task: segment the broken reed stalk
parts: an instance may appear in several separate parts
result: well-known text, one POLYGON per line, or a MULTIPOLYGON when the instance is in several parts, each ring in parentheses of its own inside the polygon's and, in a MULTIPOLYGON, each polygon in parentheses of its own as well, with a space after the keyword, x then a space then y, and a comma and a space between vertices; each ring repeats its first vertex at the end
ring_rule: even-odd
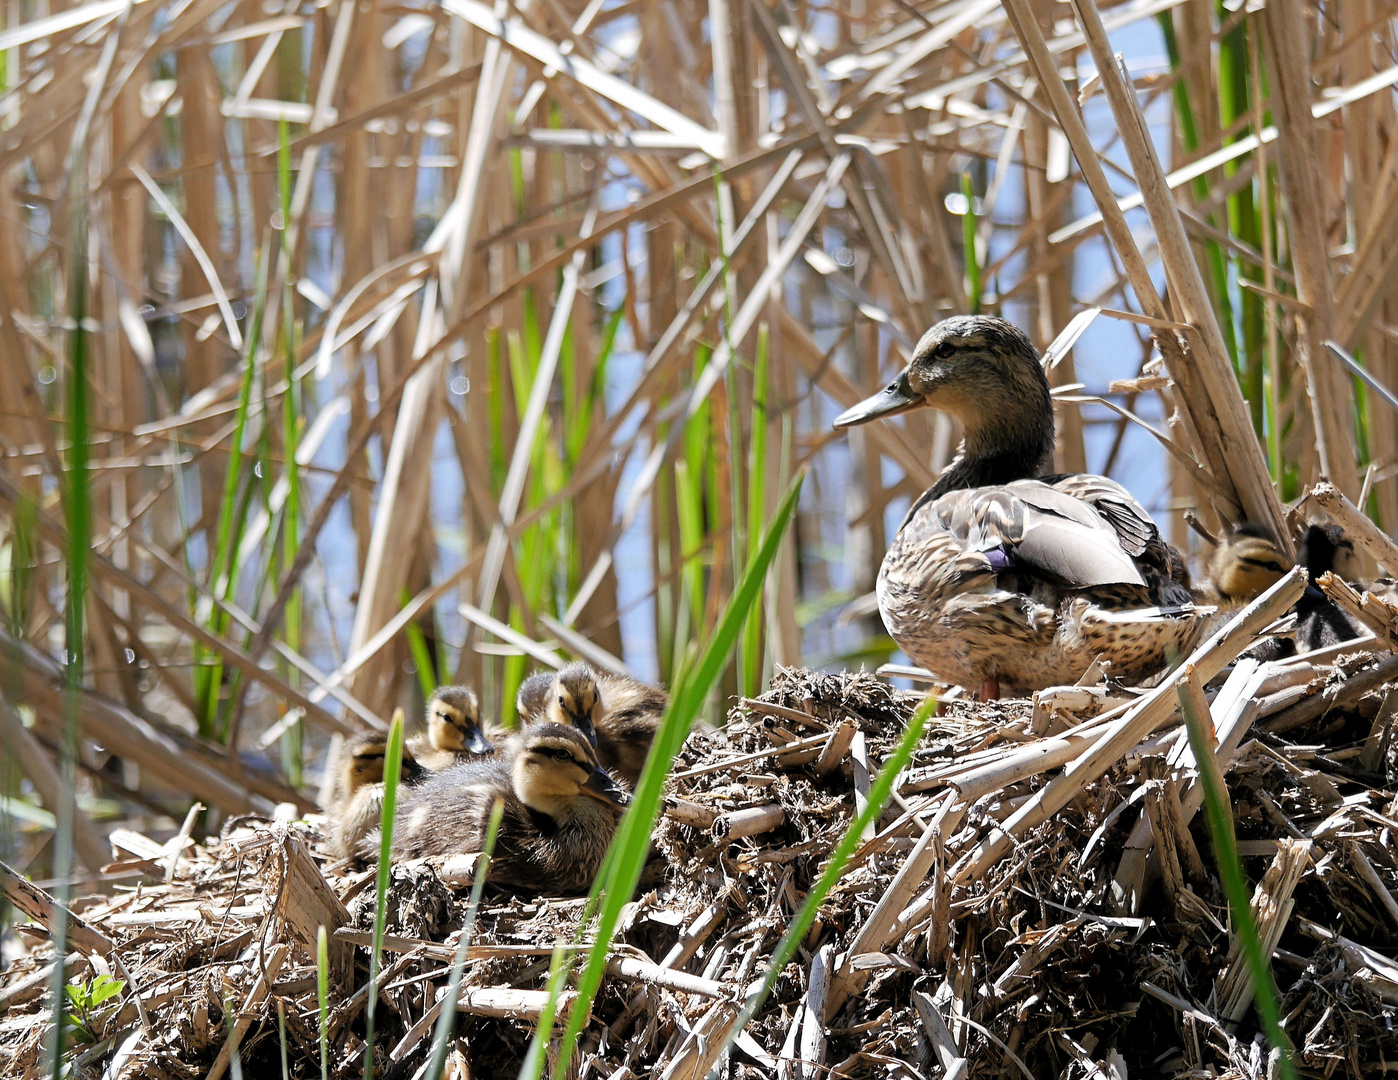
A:
MULTIPOLYGON (((1227 896, 1238 947, 1236 951, 1245 963, 1252 992, 1269 1041, 1281 1055, 1277 1068, 1280 1075, 1288 1080, 1295 1080, 1296 1074, 1292 1045, 1281 1024, 1277 993, 1270 966, 1271 949, 1263 950, 1238 854, 1229 796, 1215 757, 1215 735, 1206 719, 1209 715, 1200 675, 1193 664, 1186 663, 1187 673, 1177 686, 1179 706, 1184 716, 1199 773, 1199 778, 1214 847, 1215 862, 1227 896)), ((1235 992, 1229 1011, 1242 996, 1235 992)))
POLYGON ((1307 496, 1308 501, 1321 509, 1353 541, 1355 545, 1391 575, 1398 576, 1398 545, 1380 529, 1333 484, 1323 480, 1311 488, 1307 496))
POLYGON ((1306 576, 1303 568, 1294 569, 1240 612, 1195 650, 1188 660, 1118 720, 1112 722, 1092 745, 1011 815, 993 838, 983 840, 960 864, 954 876, 961 883, 978 880, 1009 851, 1013 839, 1061 810, 1086 784, 1100 777, 1174 709, 1174 690, 1185 677, 1186 669, 1194 670, 1205 683, 1250 644, 1258 632, 1291 607, 1305 590, 1306 576))
POLYGON ((445 997, 437 1003, 438 1017, 429 1064, 424 1075, 425 1080, 440 1080, 445 1068, 447 1050, 454 1037, 456 1012, 462 985, 465 961, 470 949, 471 937, 488 873, 491 855, 497 840, 504 809, 503 800, 497 799, 491 811, 480 859, 476 866, 466 916, 459 932, 460 936, 445 997))
POLYGON ((1278 134, 1276 155, 1282 191, 1288 207, 1288 229, 1298 302, 1305 306, 1296 313, 1298 364, 1305 372, 1321 470, 1347 494, 1358 490, 1354 433, 1351 420, 1353 395, 1349 380, 1329 360, 1322 342, 1333 334, 1333 290, 1330 277, 1325 217, 1311 111, 1309 74, 1305 43, 1308 39, 1306 10, 1297 0, 1280 0, 1263 11, 1273 115, 1278 134))

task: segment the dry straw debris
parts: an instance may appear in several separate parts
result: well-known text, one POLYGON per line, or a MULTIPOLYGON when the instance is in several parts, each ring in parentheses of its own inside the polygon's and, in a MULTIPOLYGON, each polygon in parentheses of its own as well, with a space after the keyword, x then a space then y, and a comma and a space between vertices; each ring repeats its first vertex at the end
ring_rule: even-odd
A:
MULTIPOLYGON (((579 1075, 702 1078, 718 1065, 737 1077, 1269 1076, 1199 807, 1198 780, 1174 705, 1045 821, 1014 833, 1012 845, 977 874, 968 870, 1021 811, 1091 759, 1111 726, 1157 699, 1174 700, 1174 679, 1115 704, 1068 687, 1028 701, 944 702, 896 789, 896 799, 866 839, 763 1009, 726 1050, 736 1013, 910 716, 916 697, 871 677, 782 669, 766 692, 735 707, 725 728, 695 732, 677 762, 651 864, 626 917, 583 1039, 579 1075)), ((120 966, 126 987, 77 1061, 93 1075, 219 1077, 235 1055, 246 1076, 275 1074, 284 1047, 294 1077, 318 1075, 320 1034, 314 944, 317 927, 329 929, 330 1010, 327 1025, 331 1076, 360 1076, 374 873, 330 861, 319 820, 244 819, 180 856, 134 833, 116 838, 120 869, 171 877, 81 904, 69 970, 78 979, 120 966)), ((1256 883, 1252 905, 1284 992, 1284 1020, 1303 1067, 1318 1074, 1369 1077, 1397 1056, 1398 811, 1390 794, 1398 763, 1388 724, 1398 690, 1365 681, 1389 656, 1366 638, 1344 651, 1266 663, 1238 657, 1206 693, 1245 863, 1256 883), (1314 700, 1331 703, 1296 725, 1277 723, 1314 700)), ((487 894, 470 943, 451 1075, 512 1075, 548 996, 543 988, 554 947, 587 947, 581 900, 487 894)), ((422 1069, 464 913, 469 869, 427 859, 392 868, 375 1053, 385 1076, 412 1076, 422 1069)), ((49 1013, 38 974, 54 961, 41 944, 7 973, 0 1046, 7 1076, 39 1075, 49 1013)), ((44 924, 42 904, 24 908, 44 924)))
MULTIPOLYGON (((54 810, 71 792, 61 755, 67 681, 80 728, 75 856, 111 895, 76 902, 63 969, 76 987, 120 980, 119 1001, 87 1009, 76 1073, 186 1077, 276 1071, 282 1040, 299 1076, 319 1071, 313 932, 331 928, 333 1070, 362 1075, 367 874, 329 865, 319 847, 310 769, 330 738, 373 726, 433 680, 471 682, 491 715, 507 713, 526 667, 572 654, 624 670, 623 621, 646 606, 662 681, 712 629, 790 475, 811 467, 807 504, 722 689, 744 700, 727 729, 694 735, 675 778, 651 868, 584 1036, 586 1074, 696 1080, 709 1072, 752 982, 907 718, 909 702, 866 678, 770 670, 828 654, 888 652, 866 601, 835 627, 839 602, 871 589, 897 503, 924 488, 956 444, 947 421, 920 413, 829 449, 829 413, 864 396, 941 314, 992 309, 1025 326, 1050 357, 1064 470, 1121 471, 1145 437, 1166 444, 1169 482, 1142 494, 1177 543, 1192 509, 1212 528, 1250 518, 1288 545, 1295 506, 1343 524, 1372 566, 1398 574, 1398 429, 1386 394, 1352 381, 1327 341, 1361 356, 1368 380, 1398 388, 1398 190, 1394 13, 1364 1, 1040 0, 519 0, 515 2, 97 0, 13 6, 0 33, 0 696, 6 815, 27 803, 13 850, 27 875, 44 877, 54 810), (185 826, 165 842, 99 823, 100 797, 185 826), (1072 343, 1110 324, 1131 334, 1107 385, 1072 343), (91 513, 87 592, 74 574, 75 505, 91 513), (221 840, 193 844, 195 798, 226 824, 221 840), (618 582, 640 547, 652 569, 636 600, 618 582), (1115 55, 1158 32, 1163 58, 1115 55)), ((1371 636, 1287 662, 1243 655, 1301 587, 1296 578, 1155 689, 1054 688, 1032 702, 948 703, 801 953, 724 1067, 763 1076, 1268 1075, 1198 812, 1201 797, 1176 702, 1208 702, 1263 933, 1286 994, 1282 1012, 1304 1066, 1317 1073, 1373 1076, 1397 1058, 1392 752, 1395 610, 1340 580, 1320 584, 1371 636)), ((578 901, 493 899, 473 946, 455 1074, 504 1069, 520 1057, 552 947, 576 926, 578 901)), ((419 1070, 470 866, 397 867, 377 1052, 396 1076, 419 1070)), ((0 989, 0 1073, 35 1074, 46 1018, 43 932, 0 989)), ((5 897, 42 927, 57 899, 6 870, 5 897)))

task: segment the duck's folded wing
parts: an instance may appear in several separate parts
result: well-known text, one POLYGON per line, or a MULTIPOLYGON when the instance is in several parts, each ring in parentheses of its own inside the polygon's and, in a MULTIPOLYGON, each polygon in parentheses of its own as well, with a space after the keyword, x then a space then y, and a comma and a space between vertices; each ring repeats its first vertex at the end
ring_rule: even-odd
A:
POLYGON ((944 495, 933 507, 947 530, 968 550, 982 553, 995 570, 1032 569, 1068 586, 1083 587, 1117 584, 1145 585, 1144 579, 1128 551, 1123 547, 1115 529, 1088 505, 1069 495, 1037 481, 1021 481, 999 487, 974 489, 944 495))
POLYGON ((1144 553, 1150 543, 1158 537, 1158 528, 1144 507, 1121 485, 1105 477, 1086 474, 1064 474, 1042 478, 1039 482, 1088 505, 1112 526, 1123 549, 1131 556, 1138 557, 1144 553))

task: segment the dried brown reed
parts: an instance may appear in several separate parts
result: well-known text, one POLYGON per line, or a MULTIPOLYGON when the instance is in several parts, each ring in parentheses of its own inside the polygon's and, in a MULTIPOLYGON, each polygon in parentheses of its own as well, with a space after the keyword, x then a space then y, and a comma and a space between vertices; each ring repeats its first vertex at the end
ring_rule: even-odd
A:
MULTIPOLYGON (((189 796, 227 815, 309 800, 306 767, 330 736, 373 723, 436 682, 471 681, 504 714, 528 665, 574 653, 611 668, 637 663, 666 679, 710 630, 794 470, 813 467, 809 497, 723 689, 755 694, 766 670, 814 656, 885 657, 892 645, 865 619, 837 629, 832 611, 872 587, 890 514, 925 485, 955 445, 950 423, 927 415, 853 433, 847 457, 826 434, 828 415, 869 392, 940 315, 976 308, 1014 317, 1045 347, 1069 327, 1138 344, 1140 364, 1114 375, 1109 409, 1060 403, 1060 466, 1130 472, 1136 412, 1164 411, 1171 474, 1153 502, 1177 543, 1190 508, 1212 525, 1252 518, 1287 540, 1286 508, 1324 474, 1345 506, 1391 532, 1398 523, 1398 429, 1389 404, 1354 381, 1320 344, 1341 341, 1388 387, 1398 386, 1398 154, 1394 17, 1366 2, 1232 4, 1010 0, 810 2, 572 2, 275 5, 203 0, 103 0, 25 13, 0 32, 0 593, 4 731, 41 802, 57 797, 66 534, 58 496, 73 418, 61 407, 76 341, 88 352, 92 544, 82 707, 84 789, 181 818, 189 796), (1150 36, 1167 56, 1123 65, 1113 52, 1150 36), (72 319, 76 265, 87 287, 81 325, 72 319), (281 744, 278 764, 239 758, 281 744)), ((86 801, 74 827, 78 857, 95 872, 104 847, 86 801)), ((1105 369, 1067 348, 1051 372, 1057 387, 1105 369)), ((42 867, 47 828, 23 834, 16 859, 42 867)))

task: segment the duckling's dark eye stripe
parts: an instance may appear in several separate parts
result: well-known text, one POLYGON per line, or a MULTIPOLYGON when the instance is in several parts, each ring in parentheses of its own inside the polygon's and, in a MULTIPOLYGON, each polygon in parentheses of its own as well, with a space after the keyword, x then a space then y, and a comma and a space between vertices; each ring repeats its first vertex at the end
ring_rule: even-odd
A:
POLYGON ((1285 573, 1284 568, 1274 560, 1263 560, 1244 556, 1239 560, 1248 565, 1273 571, 1280 573, 1285 573))

